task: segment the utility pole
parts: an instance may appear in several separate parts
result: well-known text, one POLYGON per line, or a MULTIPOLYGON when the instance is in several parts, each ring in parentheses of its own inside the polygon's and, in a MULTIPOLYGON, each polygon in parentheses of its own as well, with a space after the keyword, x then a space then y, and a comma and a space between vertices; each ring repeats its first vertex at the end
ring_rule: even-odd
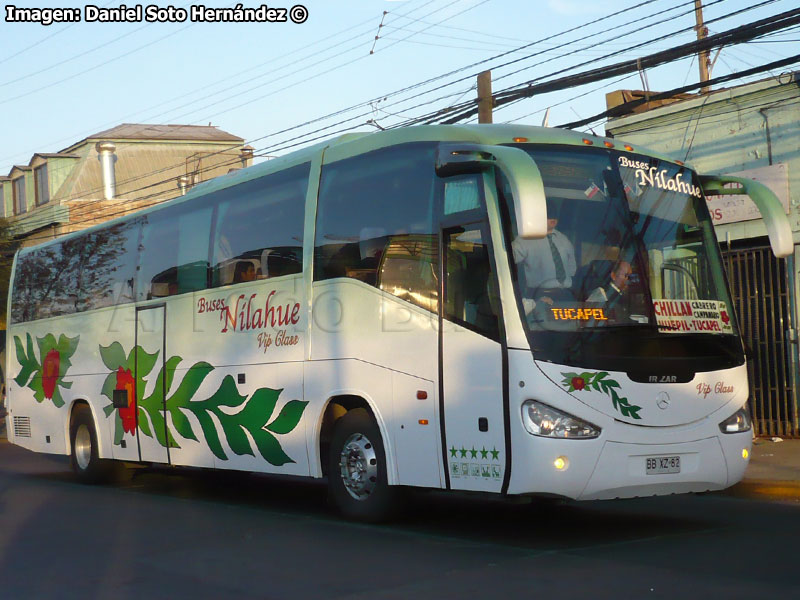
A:
POLYGON ((493 104, 491 76, 491 71, 487 70, 478 74, 477 79, 478 111, 479 123, 492 123, 492 114, 493 104))
MULTIPOLYGON (((708 29, 704 26, 701 0, 695 0, 695 9, 697 37, 698 41, 706 38, 708 34, 708 29)), ((705 82, 709 80, 709 50, 703 50, 698 53, 699 73, 701 82, 705 82)), ((712 89, 708 86, 703 86, 700 90, 702 94, 708 94, 712 89)))

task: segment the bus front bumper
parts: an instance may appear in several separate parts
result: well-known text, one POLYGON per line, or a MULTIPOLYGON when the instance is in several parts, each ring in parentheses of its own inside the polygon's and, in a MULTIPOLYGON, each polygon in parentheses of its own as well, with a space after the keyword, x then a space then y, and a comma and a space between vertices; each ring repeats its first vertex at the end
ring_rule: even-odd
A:
POLYGON ((640 497, 720 490, 735 484, 741 480, 748 464, 752 441, 750 431, 739 434, 714 436, 692 441, 646 444, 611 440, 583 443, 579 441, 552 440, 553 444, 539 444, 539 456, 544 459, 539 466, 539 477, 523 476, 517 479, 510 492, 555 495, 581 500, 591 500, 640 497), (529 479, 526 483, 519 479, 529 479))

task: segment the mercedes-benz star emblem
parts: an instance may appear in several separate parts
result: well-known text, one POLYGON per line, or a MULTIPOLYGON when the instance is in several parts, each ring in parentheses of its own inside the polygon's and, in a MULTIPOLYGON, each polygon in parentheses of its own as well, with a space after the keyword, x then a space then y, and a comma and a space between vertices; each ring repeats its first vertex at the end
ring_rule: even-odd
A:
POLYGON ((660 392, 657 397, 657 405, 659 409, 664 410, 668 408, 670 404, 670 400, 669 395, 665 392, 660 392))

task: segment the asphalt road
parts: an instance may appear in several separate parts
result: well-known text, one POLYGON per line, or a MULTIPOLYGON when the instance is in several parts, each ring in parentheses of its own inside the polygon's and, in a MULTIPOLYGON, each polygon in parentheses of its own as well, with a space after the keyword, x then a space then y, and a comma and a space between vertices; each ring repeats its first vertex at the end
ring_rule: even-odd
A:
POLYGON ((355 598, 593 598, 795 598, 800 590, 800 574, 797 568, 800 504, 795 501, 768 501, 717 494, 575 504, 552 508, 435 494, 416 494, 410 501, 407 515, 391 525, 369 526, 342 521, 327 508, 325 487, 319 483, 240 474, 140 469, 127 472, 115 485, 90 487, 73 482, 66 458, 33 454, 0 440, 0 599, 35 598, 268 598, 272 599, 355 598))

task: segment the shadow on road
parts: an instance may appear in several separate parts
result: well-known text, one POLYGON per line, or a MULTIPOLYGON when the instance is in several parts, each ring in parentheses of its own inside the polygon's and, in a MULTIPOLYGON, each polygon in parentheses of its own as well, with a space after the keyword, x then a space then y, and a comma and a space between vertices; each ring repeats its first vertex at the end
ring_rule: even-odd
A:
MULTIPOLYGON (((715 520, 706 509, 702 511, 703 518, 683 515, 697 514, 697 503, 704 499, 697 496, 675 496, 617 501, 571 502, 560 504, 544 501, 511 501, 487 496, 408 490, 405 496, 405 508, 401 517, 384 525, 362 525, 342 522, 327 501, 326 481, 235 472, 187 469, 130 467, 122 470, 116 481, 99 487, 111 494, 144 494, 240 508, 267 516, 301 520, 316 519, 330 523, 417 535, 440 537, 476 543, 496 543, 520 548, 558 550, 597 545, 601 539, 605 544, 706 532, 729 526, 727 522, 715 520)), ((73 479, 66 457, 40 456, 40 462, 52 466, 33 473, 15 475, 30 480, 49 481, 82 489, 86 489, 73 479)))

